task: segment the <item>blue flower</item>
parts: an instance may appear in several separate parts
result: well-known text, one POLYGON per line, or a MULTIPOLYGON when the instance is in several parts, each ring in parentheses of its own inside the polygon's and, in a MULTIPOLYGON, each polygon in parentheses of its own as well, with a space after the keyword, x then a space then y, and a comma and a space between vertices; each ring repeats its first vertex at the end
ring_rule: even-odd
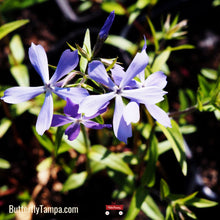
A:
POLYGON ((145 45, 140 53, 137 53, 126 72, 125 72, 121 66, 116 65, 111 70, 113 81, 108 75, 103 64, 99 61, 94 61, 88 65, 88 73, 91 78, 97 82, 99 82, 110 90, 108 93, 99 95, 91 95, 85 98, 80 105, 79 112, 83 113, 87 116, 93 115, 104 106, 109 104, 111 99, 115 98, 115 108, 113 118, 113 130, 116 137, 121 141, 127 143, 127 138, 132 136, 132 131, 131 122, 135 123, 139 121, 140 116, 139 109, 139 104, 145 104, 145 105, 152 116, 162 124, 167 127, 171 127, 170 120, 165 112, 155 104, 165 99, 163 97, 166 93, 163 89, 166 84, 166 76, 162 72, 154 73, 146 79, 144 86, 140 86, 133 78, 136 76, 142 76, 144 70, 148 63, 149 58, 146 52, 146 45, 145 45), (124 104, 123 97, 128 99, 131 101, 126 105, 124 104))
POLYGON ((75 68, 78 64, 79 59, 77 51, 72 52, 69 50, 65 50, 62 54, 59 61, 57 68, 50 80, 49 77, 48 62, 46 53, 44 49, 41 45, 35 45, 33 42, 29 50, 29 58, 33 66, 40 76, 43 82, 43 86, 33 87, 13 87, 6 90, 3 97, 1 97, 2 100, 8 103, 14 104, 24 102, 29 100, 45 92, 45 99, 42 107, 37 119, 36 126, 37 133, 41 135, 49 128, 51 124, 53 113, 53 102, 52 93, 54 93, 64 100, 68 97, 75 103, 80 103, 88 94, 87 90, 80 88, 61 88, 57 86, 57 81, 66 75, 75 68))
POLYGON ((139 119, 139 107, 138 103, 144 103, 145 99, 150 101, 148 102, 154 104, 162 100, 165 93, 161 89, 151 88, 147 88, 133 89, 131 88, 133 78, 144 70, 148 63, 148 56, 143 49, 141 53, 137 53, 133 60, 129 66, 126 72, 119 66, 117 64, 112 71, 112 75, 114 82, 112 80, 108 75, 103 64, 99 61, 94 61, 88 65, 88 73, 91 78, 97 82, 102 84, 110 90, 110 92, 105 94, 97 95, 91 95, 85 98, 80 105, 79 110, 80 113, 84 113, 87 117, 95 114, 100 109, 104 106, 108 104, 111 99, 115 98, 115 107, 113 119, 113 128, 115 136, 121 141, 127 143, 127 138, 132 136, 132 131, 131 122, 137 122, 139 119), (124 103, 122 97, 130 98, 130 103, 126 105, 124 103))
POLYGON ((98 38, 103 41, 105 41, 107 39, 109 32, 110 29, 114 20, 115 16, 115 15, 114 11, 112 11, 106 20, 104 24, 99 33, 98 38))
POLYGON ((76 139, 79 134, 80 130, 80 124, 82 124, 86 127, 94 129, 110 128, 113 127, 109 124, 100 124, 91 120, 92 119, 96 117, 106 111, 106 107, 100 110, 95 114, 89 117, 83 116, 84 115, 78 113, 79 106, 78 104, 74 104, 71 100, 67 98, 67 103, 64 109, 64 112, 66 116, 62 115, 54 115, 53 117, 51 126, 54 127, 62 126, 66 124, 70 124, 65 131, 65 133, 70 141, 76 139))

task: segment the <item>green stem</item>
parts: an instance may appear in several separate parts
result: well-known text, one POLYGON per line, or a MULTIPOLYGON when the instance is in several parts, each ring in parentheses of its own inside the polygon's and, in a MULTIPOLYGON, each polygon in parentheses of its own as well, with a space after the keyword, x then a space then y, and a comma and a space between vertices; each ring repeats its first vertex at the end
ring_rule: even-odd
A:
POLYGON ((86 148, 86 169, 88 173, 88 177, 89 176, 91 175, 91 169, 89 155, 90 149, 91 145, 90 147, 90 143, 89 139, 88 134, 84 125, 82 123, 81 125, 81 130, 83 134, 84 139, 86 148))
MULTIPOLYGON (((169 113, 169 117, 179 117, 184 114, 189 114, 197 110, 198 105, 194 105, 196 106, 192 106, 181 111, 178 111, 169 113)), ((202 105, 205 106, 211 103, 209 102, 207 102, 202 105)))

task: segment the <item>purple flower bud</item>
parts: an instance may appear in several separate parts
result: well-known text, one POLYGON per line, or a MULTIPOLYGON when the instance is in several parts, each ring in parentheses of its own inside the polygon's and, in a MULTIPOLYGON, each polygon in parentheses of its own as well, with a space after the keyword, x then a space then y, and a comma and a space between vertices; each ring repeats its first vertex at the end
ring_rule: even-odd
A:
POLYGON ((114 20, 115 15, 114 11, 112 11, 106 20, 104 24, 99 33, 99 39, 105 41, 107 39, 109 32, 110 29, 114 20))

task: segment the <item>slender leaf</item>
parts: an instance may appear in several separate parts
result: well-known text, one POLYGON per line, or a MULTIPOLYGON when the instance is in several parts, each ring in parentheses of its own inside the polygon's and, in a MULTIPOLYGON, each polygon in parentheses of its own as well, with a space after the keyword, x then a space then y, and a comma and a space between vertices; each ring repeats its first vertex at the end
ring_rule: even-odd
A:
POLYGON ((86 152, 86 147, 85 142, 81 131, 77 138, 73 141, 69 141, 67 135, 65 135, 63 136, 63 140, 70 146, 74 149, 81 154, 85 154, 86 152))
POLYGON ((11 32, 28 23, 30 21, 26 19, 24 20, 19 20, 8 23, 5 24, 0 27, 0 39, 1 39, 11 32))
POLYGON ((147 192, 149 191, 143 188, 144 187, 139 187, 134 193, 132 197, 130 205, 127 213, 125 217, 125 220, 134 220, 140 211, 144 201, 145 201, 146 198, 149 192, 147 192))
POLYGON ((196 47, 194 46, 189 44, 186 44, 182 45, 174 47, 169 47, 169 50, 172 51, 176 51, 186 49, 193 49, 196 47))
POLYGON ((167 207, 166 212, 166 216, 165 220, 175 220, 174 214, 173 211, 172 205, 169 204, 167 207))
POLYGON ((11 120, 10 120, 6 118, 2 118, 0 121, 0 138, 2 138, 7 131, 11 125, 12 124, 11 120))
POLYGON ((137 51, 138 47, 138 46, 134 44, 130 41, 122 37, 114 35, 109 35, 105 42, 105 43, 109 44, 126 51, 129 52, 132 56, 137 51))
POLYGON ((23 61, 25 56, 25 52, 23 46, 22 41, 19 35, 17 35, 17 34, 13 36, 9 44, 10 50, 14 59, 16 63, 17 64, 21 64, 23 61))
POLYGON ((60 147, 61 145, 62 139, 64 132, 64 127, 61 126, 57 128, 57 130, 55 138, 55 155, 57 155, 60 147))
POLYGON ((2 158, 0 158, 0 169, 9 169, 11 167, 10 163, 6 160, 2 158))
POLYGON ((148 157, 149 158, 147 164, 147 166, 142 177, 142 184, 147 186, 152 188, 155 183, 156 164, 156 163, 158 159, 158 146, 157 137, 156 139, 155 135, 151 135, 150 138, 149 142, 148 157))
POLYGON ((164 216, 162 214, 159 208, 153 199, 150 195, 147 195, 147 196, 144 201, 141 207, 141 210, 149 217, 153 220, 164 220, 164 216))
POLYGON ((218 203, 216 202, 201 198, 194 197, 196 198, 193 198, 185 202, 185 205, 191 206, 199 208, 205 208, 212 207, 218 205, 218 203))
POLYGON ((183 174, 186 175, 187 173, 187 167, 185 151, 185 147, 183 138, 181 133, 180 132, 179 127, 175 121, 173 120, 171 120, 172 128, 166 128, 160 124, 158 123, 159 126, 167 138, 169 140, 175 155, 181 167, 183 174))
POLYGON ((85 35, 83 44, 83 48, 82 49, 87 52, 88 57, 86 58, 82 56, 81 55, 80 64, 80 71, 84 73, 85 73, 87 66, 88 62, 88 58, 91 59, 92 51, 91 53, 91 48, 90 33, 89 29, 87 29, 85 35))
POLYGON ((154 42, 155 50, 156 51, 160 50, 159 49, 159 43, 156 35, 156 31, 154 27, 152 22, 151 21, 149 17, 147 17, 147 20, 149 24, 149 28, 150 27, 154 42))
POLYGON ((205 68, 201 70, 202 75, 209 79, 213 80, 217 80, 218 76, 218 72, 215 70, 207 68, 205 68))
POLYGON ((161 179, 160 184, 160 191, 161 199, 163 200, 170 194, 170 190, 168 185, 164 179, 161 179))
POLYGON ((23 0, 25 1, 17 0, 4 0, 0 8, 0 11, 4 12, 16 9, 22 9, 30 6, 37 3, 42 3, 46 1, 49 1, 47 0, 23 0))
POLYGON ((88 172, 84 171, 80 173, 75 173, 69 176, 68 178, 63 185, 63 189, 61 190, 65 191, 63 192, 75 189, 83 185, 86 179, 88 174, 86 173, 88 172))
POLYGON ((125 9, 118 3, 114 1, 110 2, 105 1, 105 3, 104 1, 101 5, 101 8, 105 11, 109 13, 113 11, 114 9, 115 13, 115 14, 120 15, 125 15, 126 13, 125 9))
POLYGON ((44 170, 48 169, 51 165, 53 160, 52 157, 49 157, 47 158, 42 161, 37 165, 36 169, 38 172, 44 170))
POLYGON ((26 65, 20 64, 18 65, 12 66, 10 69, 11 73, 18 84, 20 86, 29 86, 29 78, 28 69, 26 65))
POLYGON ((132 171, 129 167, 120 157, 120 156, 108 150, 104 147, 100 145, 94 145, 90 150, 89 154, 89 158, 92 160, 97 161, 101 163, 114 170, 124 173, 128 175, 133 175, 133 173, 132 171))
POLYGON ((163 65, 166 64, 167 61, 170 55, 171 51, 168 49, 165 50, 160 54, 157 56, 153 64, 151 70, 152 68, 152 72, 155 72, 161 70, 163 65))
POLYGON ((34 131, 35 136, 40 143, 44 148, 50 152, 52 152, 54 149, 54 145, 48 136, 44 135, 42 135, 42 136, 37 133, 35 128, 33 128, 33 133, 34 131))

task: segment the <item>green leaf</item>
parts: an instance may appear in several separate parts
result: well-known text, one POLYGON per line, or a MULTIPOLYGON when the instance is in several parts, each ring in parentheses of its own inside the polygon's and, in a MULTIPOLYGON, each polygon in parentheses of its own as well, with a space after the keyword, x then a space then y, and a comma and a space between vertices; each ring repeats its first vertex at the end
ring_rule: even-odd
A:
POLYGON ((9 169, 11 167, 10 163, 6 160, 2 158, 0 158, 0 169, 9 169))
POLYGON ((174 47, 169 47, 170 52, 171 51, 175 51, 187 49, 193 49, 196 47, 194 46, 189 44, 186 44, 182 45, 174 47))
POLYGON ((25 52, 23 46, 22 41, 19 35, 17 35, 17 34, 13 36, 9 44, 10 50, 14 59, 16 63, 17 64, 21 64, 23 61, 25 56, 25 52))
POLYGON ((170 142, 168 140, 164 140, 166 141, 163 141, 159 143, 158 144, 158 154, 160 155, 166 152, 167 151, 172 149, 170 142))
POLYGON ((201 94, 203 98, 210 97, 210 92, 212 89, 214 85, 215 84, 211 83, 206 79, 203 77, 203 76, 199 75, 198 76, 199 87, 201 88, 201 93, 203 94, 201 94))
POLYGON ((152 69, 151 67, 152 72, 156 72, 161 70, 163 65, 166 64, 167 61, 170 55, 171 51, 168 49, 165 50, 160 54, 157 56, 152 66, 152 69))
POLYGON ((84 171, 80 173, 75 173, 69 176, 68 178, 63 185, 63 190, 62 188, 63 192, 64 192, 75 189, 83 185, 86 179, 88 174, 86 173, 88 172, 84 171))
POLYGON ((138 46, 135 44, 134 44, 130 41, 122 37, 114 35, 109 35, 105 42, 105 43, 109 44, 126 51, 130 53, 132 55, 134 55, 138 49, 138 46))
POLYGON ((156 35, 156 31, 154 27, 152 22, 151 21, 149 17, 147 17, 147 20, 149 24, 149 28, 150 27, 154 42, 155 50, 156 51, 160 50, 159 49, 159 43, 156 35))
POLYGON ((12 116, 14 117, 18 116, 22 114, 26 111, 31 109, 33 107, 34 103, 31 101, 26 101, 26 102, 15 104, 17 105, 12 105, 11 108, 12 112, 12 116))
POLYGON ((101 8, 105 11, 109 13, 113 11, 114 9, 115 13, 115 14, 120 15, 124 15, 126 14, 126 10, 118 3, 114 1, 110 2, 104 2, 101 4, 101 8))
POLYGON ((130 194, 134 191, 135 187, 135 177, 130 175, 129 176, 125 175, 124 176, 121 172, 113 171, 115 170, 110 170, 109 169, 108 174, 111 178, 116 184, 117 185, 119 190, 125 192, 126 194, 130 194))
POLYGON ((201 71, 202 75, 209 79, 213 80, 217 80, 218 76, 218 72, 215 70, 207 68, 203 68, 201 71))
POLYGON ((199 208, 205 208, 212 207, 218 205, 218 203, 216 202, 201 198, 194 197, 196 198, 193 198, 185 202, 185 205, 191 206, 199 208))
POLYGON ((150 195, 147 195, 147 196, 144 201, 141 207, 141 210, 149 217, 151 218, 149 219, 156 220, 164 220, 164 217, 161 212, 159 208, 153 199, 150 195))
POLYGON ((41 171, 45 170, 49 168, 50 168, 51 165, 53 160, 52 157, 49 157, 43 160, 37 165, 36 169, 38 172, 41 171))
POLYGON ((183 134, 190 134, 196 132, 197 129, 196 126, 192 125, 184 125, 180 127, 180 132, 183 134))
POLYGON ((61 126, 57 128, 55 139, 55 155, 57 155, 60 147, 61 145, 62 139, 64 132, 64 127, 61 126))
POLYGON ((147 192, 149 191, 143 188, 144 187, 139 187, 134 193, 132 197, 130 205, 127 213, 125 217, 125 220, 134 220, 140 211, 143 203, 145 200, 149 192, 147 192))
POLYGON ((106 168, 106 165, 96 161, 91 161, 90 164, 91 170, 93 174, 98 172, 106 168))
POLYGON ((185 109, 189 106, 187 98, 184 91, 181 89, 179 91, 179 96, 180 106, 180 110, 184 110, 185 109))
POLYGON ((153 1, 149 0, 138 0, 136 4, 136 7, 139 9, 143 9, 147 6, 153 1))
POLYGON ((83 44, 83 48, 82 49, 87 52, 87 56, 88 54, 87 58, 86 58, 82 56, 81 55, 80 64, 80 71, 84 73, 85 73, 88 63, 88 62, 91 58, 92 54, 91 49, 90 32, 89 29, 87 29, 85 35, 83 44))
POLYGON ((74 141, 70 141, 68 140, 68 136, 66 135, 63 136, 63 140, 70 146, 74 149, 81 154, 85 154, 86 152, 86 147, 82 132, 80 132, 78 136, 74 141))
POLYGON ((156 163, 158 159, 158 144, 157 139, 154 134, 150 136, 149 144, 148 153, 147 151, 148 156, 149 160, 148 158, 147 166, 142 177, 142 184, 149 187, 153 187, 155 183, 156 163))
POLYGON ((5 24, 0 27, 0 39, 1 39, 11 32, 15 30, 29 22, 29 20, 25 19, 27 20, 19 20, 8 23, 5 24))
POLYGON ((6 118, 2 118, 0 121, 0 138, 2 138, 7 131, 11 125, 12 124, 11 120, 10 120, 6 118))
POLYGON ((135 11, 131 12, 131 13, 129 17, 128 24, 131 25, 140 14, 141 12, 142 11, 139 10, 135 11))
POLYGON ((184 140, 181 133, 180 132, 179 127, 175 121, 173 120, 171 120, 171 122, 172 128, 166 128, 162 125, 158 123, 157 123, 167 138, 169 140, 175 155, 181 167, 182 171, 182 172, 185 176, 187 173, 187 165, 186 160, 185 149, 184 140))
POLYGON ((174 214, 173 211, 172 205, 169 204, 167 207, 166 212, 166 216, 165 220, 175 220, 174 214))
POLYGON ((71 45, 67 42, 66 42, 68 46, 69 46, 72 51, 75 51, 77 49, 71 45))
POLYGON ((30 6, 37 3, 40 3, 48 1, 49 0, 23 0, 25 1, 17 0, 4 0, 0 8, 0 11, 4 12, 17 9, 22 9, 30 6))
POLYGON ((92 2, 90 1, 84 1, 83 4, 82 2, 78 8, 78 11, 82 13, 83 12, 87 10, 92 7, 92 2))
POLYGON ((29 86, 29 77, 28 70, 27 66, 26 66, 22 64, 18 65, 16 65, 11 67, 10 70, 12 75, 20 87, 21 86, 29 86))
POLYGON ((168 185, 164 179, 161 179, 160 184, 160 195, 162 200, 163 200, 170 194, 170 190, 168 185))
POLYGON ((89 154, 89 158, 92 160, 97 161, 101 163, 114 170, 124 173, 128 175, 133 175, 133 173, 131 169, 129 167, 120 157, 120 156, 110 151, 104 147, 100 145, 95 145, 91 147, 89 154))
POLYGON ((34 131, 35 136, 40 143, 44 148, 50 152, 52 152, 54 149, 54 145, 48 136, 44 135, 46 134, 42 135, 42 136, 37 133, 35 128, 33 128, 33 133, 34 131))

